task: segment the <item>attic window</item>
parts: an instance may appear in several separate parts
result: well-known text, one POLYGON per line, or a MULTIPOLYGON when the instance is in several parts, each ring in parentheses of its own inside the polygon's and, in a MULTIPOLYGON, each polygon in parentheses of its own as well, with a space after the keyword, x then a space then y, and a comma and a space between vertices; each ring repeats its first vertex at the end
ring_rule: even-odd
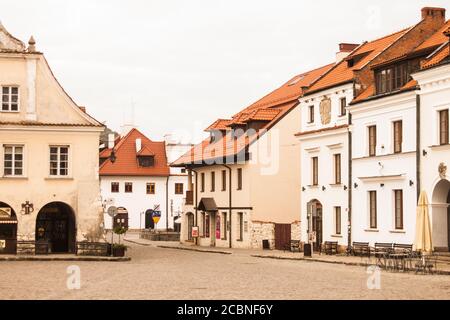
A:
POLYGON ((138 156, 138 162, 140 167, 153 167, 154 165, 154 156, 138 156))

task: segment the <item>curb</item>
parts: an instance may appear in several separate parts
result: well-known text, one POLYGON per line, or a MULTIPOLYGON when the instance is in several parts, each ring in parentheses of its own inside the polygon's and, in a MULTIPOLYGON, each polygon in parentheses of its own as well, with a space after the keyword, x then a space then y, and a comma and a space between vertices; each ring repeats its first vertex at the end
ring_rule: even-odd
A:
POLYGON ((124 239, 124 241, 138 245, 143 246, 149 246, 149 247, 153 245, 151 244, 142 243, 132 240, 124 239))
POLYGON ((16 257, 0 257, 0 261, 15 262, 26 261, 43 262, 47 262, 51 261, 56 262, 72 261, 93 262, 127 262, 131 261, 131 257, 102 257, 104 258, 96 257, 57 257, 59 258, 53 257, 44 257, 24 256, 22 257, 18 256, 16 257))
MULTIPOLYGON (((273 256, 255 255, 251 255, 251 257, 259 258, 264 259, 285 260, 297 261, 314 262, 331 264, 335 264, 348 266, 352 266, 365 267, 371 266, 374 264, 365 263, 361 262, 361 263, 356 262, 332 261, 327 261, 318 259, 310 258, 299 258, 281 257, 273 256)), ((450 271, 439 270, 433 275, 450 275, 450 271)))
POLYGON ((158 248, 171 249, 177 250, 192 251, 204 253, 208 253, 225 255, 229 255, 233 254, 231 252, 219 251, 210 250, 206 250, 191 248, 179 247, 167 246, 163 246, 159 245, 161 246, 157 246, 158 248))

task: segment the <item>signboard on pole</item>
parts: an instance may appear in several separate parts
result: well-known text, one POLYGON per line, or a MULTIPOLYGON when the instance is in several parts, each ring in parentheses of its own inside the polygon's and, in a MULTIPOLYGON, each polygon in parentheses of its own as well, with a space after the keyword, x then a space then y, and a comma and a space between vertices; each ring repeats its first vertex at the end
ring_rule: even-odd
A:
POLYGON ((199 238, 199 227, 197 226, 193 226, 192 229, 192 238, 199 238))
POLYGON ((154 223, 156 224, 160 221, 161 217, 161 211, 153 211, 152 216, 154 223))

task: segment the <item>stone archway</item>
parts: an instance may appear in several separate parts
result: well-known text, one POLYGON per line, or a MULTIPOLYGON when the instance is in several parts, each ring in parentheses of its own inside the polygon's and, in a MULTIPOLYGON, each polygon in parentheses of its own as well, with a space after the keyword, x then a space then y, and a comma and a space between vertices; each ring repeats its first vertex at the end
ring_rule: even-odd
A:
POLYGON ((17 229, 18 223, 16 214, 12 207, 7 204, 3 202, 0 202, 0 254, 17 254, 17 229))
POLYGON ((67 204, 60 202, 53 202, 44 206, 38 213, 36 221, 36 242, 43 241, 48 241, 50 253, 75 253, 76 247, 76 230, 75 215, 73 209, 67 204))
POLYGON ((433 244, 435 248, 440 249, 445 249, 450 251, 450 181, 443 179, 437 183, 434 189, 432 197, 432 220, 433 240, 433 244))

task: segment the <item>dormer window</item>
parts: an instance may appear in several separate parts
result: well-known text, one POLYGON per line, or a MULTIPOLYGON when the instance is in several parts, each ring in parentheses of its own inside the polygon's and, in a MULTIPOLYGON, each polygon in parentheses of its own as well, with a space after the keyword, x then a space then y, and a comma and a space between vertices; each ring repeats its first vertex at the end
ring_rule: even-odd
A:
POLYGON ((375 71, 376 86, 376 90, 377 94, 382 94, 392 92, 401 89, 405 85, 412 79, 411 74, 420 69, 419 59, 415 59, 380 69, 375 71))
POLYGON ((154 160, 154 156, 138 156, 138 162, 140 167, 153 167, 155 162, 154 160))

